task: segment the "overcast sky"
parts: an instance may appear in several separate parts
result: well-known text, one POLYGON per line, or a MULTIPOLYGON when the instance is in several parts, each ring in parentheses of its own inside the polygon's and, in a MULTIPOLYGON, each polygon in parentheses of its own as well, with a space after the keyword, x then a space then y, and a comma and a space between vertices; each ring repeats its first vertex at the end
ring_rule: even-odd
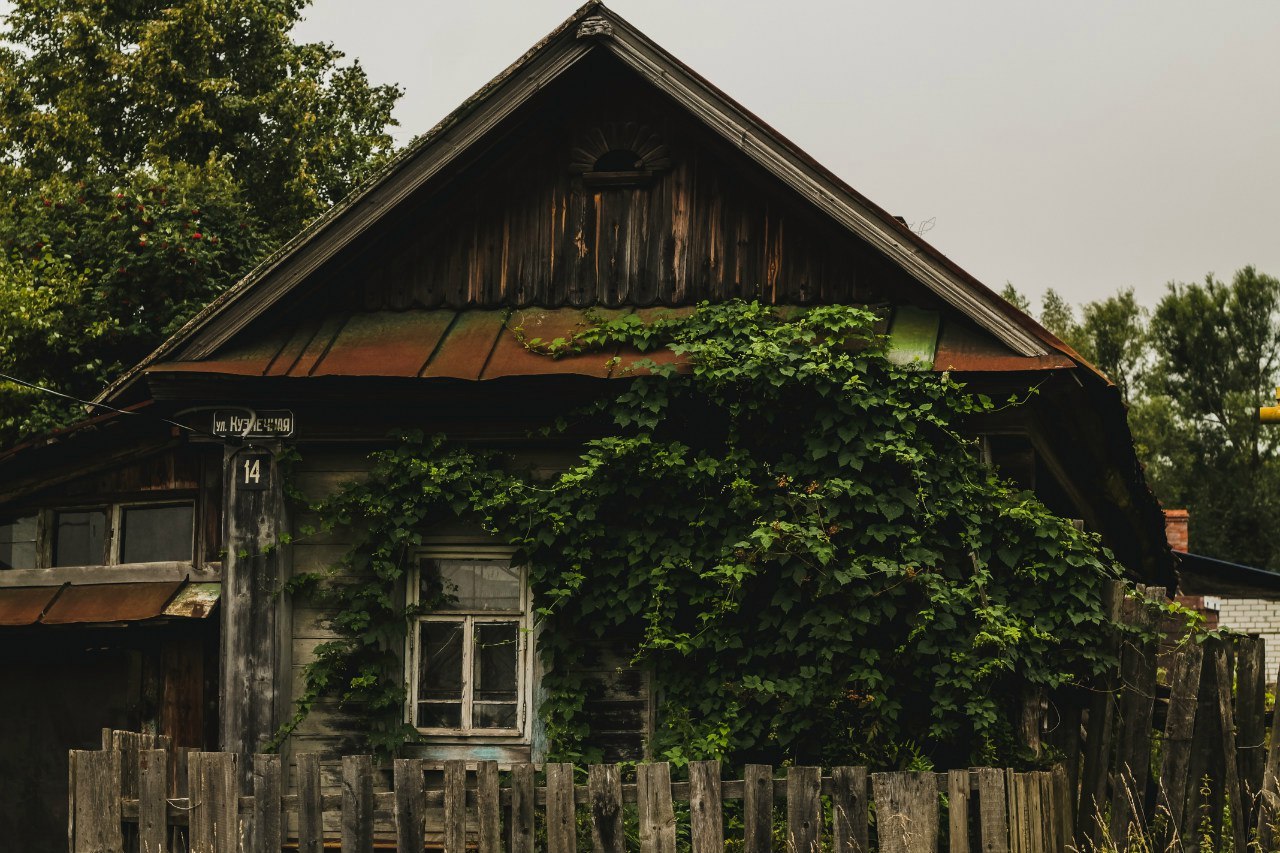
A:
MULTIPOLYGON (((1198 280, 1211 271, 1224 278, 1246 263, 1280 276, 1280 1, 1247 0, 1225 3, 1140 0, 1081 2, 915 0, 895 3, 734 0, 612 0, 612 8, 884 208, 914 223, 934 220, 926 238, 986 284, 998 289, 1008 280, 1033 298, 1051 286, 1077 303, 1133 287, 1145 303, 1155 303, 1168 280, 1198 280)), ((550 0, 435 2, 420 0, 316 0, 297 36, 331 42, 362 61, 376 82, 397 82, 407 91, 397 112, 400 144, 422 133, 574 11, 575 4, 550 0)))

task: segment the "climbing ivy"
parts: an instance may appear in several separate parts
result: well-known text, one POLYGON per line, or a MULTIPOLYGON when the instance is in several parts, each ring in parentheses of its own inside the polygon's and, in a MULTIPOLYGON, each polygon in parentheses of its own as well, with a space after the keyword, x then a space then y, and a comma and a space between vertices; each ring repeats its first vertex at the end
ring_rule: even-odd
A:
POLYGON ((548 481, 521 471, 503 451, 412 432, 373 456, 370 476, 319 505, 325 524, 359 531, 358 541, 334 572, 360 581, 337 584, 313 576, 299 580, 331 598, 341 639, 321 646, 309 666, 296 724, 319 696, 334 694, 362 711, 371 745, 389 751, 415 735, 402 719, 406 693, 401 652, 412 611, 402 603, 403 580, 424 534, 440 521, 468 521, 515 548, 526 563, 542 629, 537 644, 546 668, 540 712, 552 753, 567 760, 596 758, 576 663, 593 640, 617 642, 652 673, 659 704, 654 751, 677 762, 701 757, 893 764, 945 761, 1016 762, 1015 721, 1027 686, 1049 690, 1083 683, 1108 665, 1102 590, 1121 570, 1094 534, 1082 532, 984 465, 964 425, 998 405, 945 374, 889 360, 876 313, 849 305, 784 310, 740 300, 644 323, 637 315, 589 323, 569 338, 546 341, 519 336, 527 348, 548 358, 625 346, 677 356, 614 366, 630 376, 574 423, 590 430, 574 463, 548 481))

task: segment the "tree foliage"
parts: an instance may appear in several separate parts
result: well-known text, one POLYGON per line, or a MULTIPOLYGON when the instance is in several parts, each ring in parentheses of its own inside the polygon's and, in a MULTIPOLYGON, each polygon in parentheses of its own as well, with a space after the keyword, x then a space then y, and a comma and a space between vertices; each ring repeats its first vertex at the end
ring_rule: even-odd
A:
POLYGON ((415 435, 376 455, 372 475, 319 507, 329 524, 349 527, 360 540, 335 571, 367 580, 333 588, 344 638, 322 647, 308 670, 300 717, 319 695, 334 693, 367 710, 371 741, 386 749, 404 741, 401 646, 409 612, 396 603, 396 589, 431 523, 463 520, 518 548, 528 566, 542 626, 539 651, 548 663, 541 712, 555 754, 591 760, 590 720, 582 713, 584 688, 572 666, 589 643, 608 637, 653 671, 661 703, 656 751, 675 761, 707 757, 891 764, 902 754, 920 754, 945 762, 1016 760, 1014 724, 1026 684, 1053 689, 1085 680, 1103 666, 1101 589, 1119 569, 1098 542, 994 474, 955 425, 994 406, 945 375, 890 363, 871 312, 841 305, 788 313, 756 304, 728 303, 646 325, 633 315, 591 327, 569 340, 525 342, 548 356, 618 343, 677 352, 685 366, 643 364, 596 412, 598 431, 571 466, 547 483, 525 476, 498 452, 415 435))
POLYGON ((1157 305, 1149 311, 1138 304, 1131 289, 1081 307, 1079 314, 1059 295, 1049 291, 1042 301, 1041 322, 1114 380, 1130 407, 1129 422, 1150 483, 1164 506, 1190 509, 1192 551, 1257 566, 1280 569, 1280 534, 1274 522, 1280 503, 1280 433, 1258 423, 1257 407, 1269 404, 1280 375, 1280 280, 1245 266, 1227 282, 1210 275, 1201 283, 1170 283, 1157 305))
MULTIPOLYGON (((307 4, 298 0, 206 0, 95 2, 88 0, 18 0, 7 17, 0 57, 0 188, 6 195, 0 219, 0 372, 80 398, 92 397, 115 375, 139 359, 288 236, 343 195, 390 152, 391 110, 400 90, 370 84, 358 63, 342 65, 342 55, 330 45, 294 43, 288 34, 307 4)), ((84 408, 20 385, 0 382, 0 444, 83 417, 84 408)))

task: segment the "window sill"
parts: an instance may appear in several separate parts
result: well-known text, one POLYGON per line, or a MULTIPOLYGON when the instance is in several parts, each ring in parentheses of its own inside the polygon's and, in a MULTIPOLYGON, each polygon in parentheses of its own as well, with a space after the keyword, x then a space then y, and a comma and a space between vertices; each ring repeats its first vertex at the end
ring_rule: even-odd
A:
POLYGON ((212 564, 197 568, 190 562, 162 562, 111 566, 87 566, 0 570, 0 587, 51 587, 65 584, 78 585, 153 582, 175 582, 187 580, 194 582, 219 582, 221 578, 221 564, 212 564))

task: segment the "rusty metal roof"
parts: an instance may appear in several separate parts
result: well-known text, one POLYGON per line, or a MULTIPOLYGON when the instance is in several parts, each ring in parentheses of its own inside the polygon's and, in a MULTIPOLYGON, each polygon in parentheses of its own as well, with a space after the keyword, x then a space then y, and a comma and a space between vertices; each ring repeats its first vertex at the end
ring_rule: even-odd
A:
MULTIPOLYGON (((477 309, 457 311, 447 309, 335 313, 283 327, 249 345, 232 347, 205 360, 163 362, 147 368, 149 373, 180 372, 240 376, 311 377, 337 376, 445 378, 479 380, 532 375, 578 375, 601 378, 626 376, 630 365, 645 357, 664 364, 676 360, 669 350, 646 354, 624 347, 551 358, 528 349, 519 339, 548 341, 568 337, 590 325, 593 319, 635 312, 647 321, 693 310, 663 308, 595 310, 588 314, 577 308, 556 309, 495 310, 477 309)), ((1074 367, 1066 355, 1020 356, 977 329, 941 320, 936 312, 898 307, 888 321, 891 351, 932 362, 935 369, 961 371, 1022 371, 1074 367)))
POLYGON ((176 582, 98 584, 0 588, 0 626, 16 626, 135 622, 161 617, 202 618, 208 615, 220 592, 220 583, 192 583, 180 581, 176 582))

